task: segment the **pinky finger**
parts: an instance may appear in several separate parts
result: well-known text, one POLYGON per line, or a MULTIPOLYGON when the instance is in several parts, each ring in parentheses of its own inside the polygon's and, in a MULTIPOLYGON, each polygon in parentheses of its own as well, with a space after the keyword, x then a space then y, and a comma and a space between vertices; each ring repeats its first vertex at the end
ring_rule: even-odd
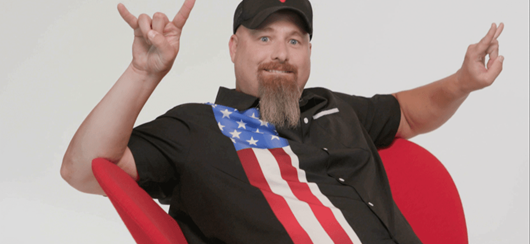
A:
POLYGON ((129 12, 125 6, 121 3, 119 3, 117 7, 119 12, 121 16, 128 24, 131 28, 136 29, 138 26, 138 22, 136 17, 129 12))

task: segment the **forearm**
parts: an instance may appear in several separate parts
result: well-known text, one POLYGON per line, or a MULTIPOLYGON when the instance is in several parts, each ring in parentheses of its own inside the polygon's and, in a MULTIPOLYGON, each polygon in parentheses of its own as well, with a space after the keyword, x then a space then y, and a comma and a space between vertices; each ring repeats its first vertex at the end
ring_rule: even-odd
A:
POLYGON ((398 137, 409 138, 413 136, 431 131, 439 127, 447 121, 453 115, 470 93, 464 90, 457 79, 459 72, 435 82, 410 90, 399 92, 394 95, 400 103, 402 117, 398 137))
POLYGON ((135 71, 131 64, 110 90, 91 112, 84 121, 79 128, 72 139, 64 157, 61 169, 61 174, 72 186, 81 191, 95 193, 94 190, 99 191, 99 186, 93 176, 91 168, 91 160, 98 157, 106 158, 117 163, 121 160, 127 148, 127 144, 135 122, 139 113, 149 97, 162 77, 152 77, 135 71))
POLYGON ((498 55, 498 50, 499 44, 497 39, 505 26, 501 23, 498 28, 493 23, 487 35, 478 43, 470 45, 467 51, 461 68, 453 75, 419 88, 394 94, 400 104, 402 117, 396 137, 409 138, 421 133, 429 132, 439 127, 449 119, 472 91, 478 90, 491 85, 500 73, 502 69, 504 57, 498 55), (489 60, 486 65, 485 59, 489 54, 489 60))

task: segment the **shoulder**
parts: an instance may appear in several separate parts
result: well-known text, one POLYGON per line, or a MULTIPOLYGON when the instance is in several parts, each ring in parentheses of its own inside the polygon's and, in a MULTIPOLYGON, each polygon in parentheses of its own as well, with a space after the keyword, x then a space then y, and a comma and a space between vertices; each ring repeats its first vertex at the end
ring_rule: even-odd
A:
POLYGON ((212 113, 212 105, 204 103, 186 103, 188 104, 184 104, 178 105, 170 109, 164 114, 159 117, 169 117, 183 119, 196 116, 201 116, 212 113))
POLYGON ((327 100, 330 104, 337 103, 345 103, 351 106, 358 103, 362 103, 370 98, 365 97, 348 94, 340 92, 333 91, 326 88, 320 87, 311 87, 313 88, 308 88, 304 90, 303 97, 319 97, 327 100))
POLYGON ((184 104, 181 104, 174 107, 170 109, 165 113, 167 114, 176 114, 188 112, 198 110, 211 109, 211 105, 206 103, 188 103, 184 104))
POLYGON ((333 91, 326 88, 318 87, 308 88, 304 90, 304 94, 313 94, 327 98, 332 98, 341 100, 350 104, 357 104, 360 106, 367 105, 373 103, 397 103, 397 99, 393 95, 389 94, 376 94, 370 97, 366 96, 359 95, 349 94, 342 92, 333 91))
POLYGON ((328 96, 333 95, 334 92, 326 88, 320 87, 312 87, 310 88, 305 88, 304 90, 304 94, 313 94, 323 96, 328 96))
POLYGON ((356 95, 349 94, 342 92, 333 91, 329 89, 321 87, 310 87, 312 88, 308 88, 304 89, 304 94, 312 94, 328 98, 328 97, 345 98, 367 98, 369 97, 365 97, 356 95))
POLYGON ((170 128, 174 126, 178 126, 182 127, 189 128, 196 126, 203 126, 208 124, 216 120, 213 113, 212 106, 208 104, 193 103, 189 103, 185 104, 178 105, 166 111, 165 113, 158 116, 155 119, 135 127, 135 130, 142 130, 151 129, 158 130, 161 128, 170 128))

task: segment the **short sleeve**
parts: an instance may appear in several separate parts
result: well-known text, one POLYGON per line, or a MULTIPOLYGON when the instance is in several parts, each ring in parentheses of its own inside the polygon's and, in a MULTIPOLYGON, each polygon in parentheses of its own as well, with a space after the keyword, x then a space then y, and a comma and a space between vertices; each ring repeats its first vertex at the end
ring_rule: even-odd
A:
POLYGON ((395 137, 399 127, 401 116, 401 112, 399 103, 395 97, 391 95, 376 95, 370 98, 348 95, 337 92, 337 96, 348 103, 354 110, 361 123, 370 136, 377 148, 389 146, 391 144, 395 137))
POLYGON ((141 125, 133 129, 128 145, 133 155, 139 175, 139 185, 153 197, 161 200, 170 198, 173 191, 179 180, 179 170, 186 160, 189 146, 188 142, 189 132, 189 126, 182 120, 178 118, 178 106, 163 115, 150 122, 141 125))

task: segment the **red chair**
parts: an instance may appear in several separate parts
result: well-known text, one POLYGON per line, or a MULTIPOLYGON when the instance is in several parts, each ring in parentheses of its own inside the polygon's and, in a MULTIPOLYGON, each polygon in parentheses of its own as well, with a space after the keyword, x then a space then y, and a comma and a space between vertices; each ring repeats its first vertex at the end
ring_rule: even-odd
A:
POLYGON ((426 244, 468 244, 467 230, 462 203, 456 187, 450 175, 441 162, 425 149, 414 143, 404 139, 396 139, 389 148, 379 150, 389 181, 394 199, 397 205, 410 224, 421 241, 426 244))
POLYGON ((97 158, 92 161, 92 170, 97 180, 109 198, 136 242, 140 244, 186 244, 187 242, 177 222, 160 207, 132 178, 120 168, 111 162, 101 158, 97 158))
MULTIPOLYGON (((396 139, 390 147, 379 151, 387 173, 394 198, 398 206, 422 242, 426 244, 468 244, 467 231, 463 209, 457 189, 450 175, 441 163, 425 149, 409 141, 402 139, 396 139)), ((137 243, 146 244, 158 243, 167 244, 183 244, 187 243, 176 221, 171 217, 144 191, 137 184, 131 177, 114 164, 104 159, 99 158, 92 161, 92 168, 96 178, 116 209, 137 243)))

